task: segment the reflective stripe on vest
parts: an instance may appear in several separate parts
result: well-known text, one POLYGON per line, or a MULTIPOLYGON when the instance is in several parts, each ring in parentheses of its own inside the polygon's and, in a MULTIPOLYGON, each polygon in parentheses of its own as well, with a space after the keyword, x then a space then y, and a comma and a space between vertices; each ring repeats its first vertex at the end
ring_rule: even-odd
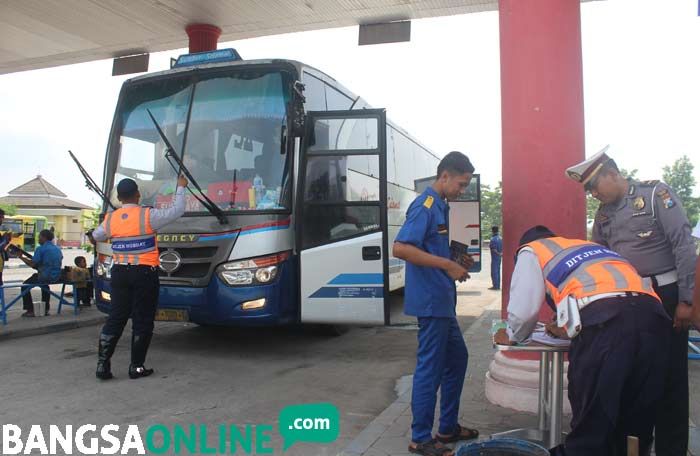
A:
POLYGON ((628 261, 615 252, 592 242, 555 237, 538 240, 526 245, 532 249, 538 258, 545 280, 547 293, 556 304, 560 303, 569 295, 579 298, 607 293, 622 292, 636 292, 650 295, 657 298, 650 283, 641 277, 628 261))
POLYGON ((111 234, 113 257, 114 263, 123 264, 159 266, 159 255, 156 234, 150 224, 150 208, 135 206, 131 207, 118 209, 109 214, 105 221, 105 230, 111 234))

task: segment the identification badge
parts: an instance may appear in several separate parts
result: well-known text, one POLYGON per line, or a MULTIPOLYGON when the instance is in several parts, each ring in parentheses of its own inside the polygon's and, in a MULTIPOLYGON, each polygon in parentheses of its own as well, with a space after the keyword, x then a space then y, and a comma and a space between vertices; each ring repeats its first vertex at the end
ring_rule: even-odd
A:
POLYGON ((645 206, 645 201, 643 197, 642 196, 638 196, 634 201, 633 205, 635 209, 639 211, 643 209, 645 206))
POLYGON ((650 231, 641 232, 636 235, 640 238, 646 238, 650 237, 653 233, 654 232, 650 230, 650 231))

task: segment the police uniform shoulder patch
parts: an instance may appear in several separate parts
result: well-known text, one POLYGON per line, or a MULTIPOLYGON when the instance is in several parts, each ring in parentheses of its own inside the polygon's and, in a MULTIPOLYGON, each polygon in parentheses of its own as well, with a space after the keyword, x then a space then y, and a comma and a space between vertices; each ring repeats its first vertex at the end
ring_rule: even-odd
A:
POLYGON ((661 182, 658 180, 647 180, 645 181, 640 181, 639 184, 643 186, 651 186, 651 187, 655 186, 661 182))
POLYGON ((645 206, 645 201, 643 197, 641 196, 639 196, 634 200, 633 204, 634 208, 638 211, 641 211, 645 206))
POLYGON ((433 196, 428 195, 423 203, 423 206, 429 209, 431 208, 434 202, 434 200, 433 196))
POLYGON ((662 201, 663 206, 667 209, 670 209, 675 206, 675 202, 674 202, 668 189, 669 188, 661 188, 656 194, 662 201))

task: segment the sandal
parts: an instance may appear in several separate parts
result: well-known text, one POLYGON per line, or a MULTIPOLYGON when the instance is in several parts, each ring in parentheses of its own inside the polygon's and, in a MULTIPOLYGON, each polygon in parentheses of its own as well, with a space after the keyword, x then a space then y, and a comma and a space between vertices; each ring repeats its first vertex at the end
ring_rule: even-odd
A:
POLYGON ((457 424, 457 431, 453 434, 449 436, 444 436, 436 435, 436 440, 441 443, 452 443, 460 441, 470 440, 475 439, 479 437, 479 431, 475 429, 470 429, 457 424))
POLYGON ((446 447, 442 446, 439 442, 434 439, 427 442, 415 444, 415 447, 409 445, 408 450, 410 453, 417 454, 425 456, 451 456, 454 454, 452 450, 446 447))

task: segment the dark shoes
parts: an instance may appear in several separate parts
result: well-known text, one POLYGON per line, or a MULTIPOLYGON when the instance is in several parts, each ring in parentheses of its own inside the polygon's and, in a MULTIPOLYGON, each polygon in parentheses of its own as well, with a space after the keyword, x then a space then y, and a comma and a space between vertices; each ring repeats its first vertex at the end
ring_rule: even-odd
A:
POLYGON ((22 317, 35 317, 35 316, 34 312, 25 311, 21 316, 22 317))
POLYGON ((487 289, 492 290, 500 290, 500 287, 490 287, 487 289))
POLYGON ((113 378, 113 375, 111 371, 111 358, 115 350, 119 337, 120 336, 100 334, 98 350, 98 359, 96 373, 96 378, 103 380, 108 380, 113 378))
POLYGON ((136 379, 149 376, 153 374, 155 370, 148 368, 143 367, 145 366, 138 366, 130 365, 129 370, 129 377, 132 379, 136 379))
POLYGON ((136 379, 149 376, 154 373, 154 369, 149 369, 144 367, 147 352, 152 338, 152 334, 145 334, 133 335, 132 333, 131 358, 131 363, 129 369, 129 377, 132 379, 136 379))
MULTIPOLYGON (((128 373, 130 379, 136 379, 149 376, 153 374, 155 370, 144 367, 146 355, 148 349, 152 338, 152 334, 144 335, 132 335, 131 356, 131 362, 128 373)), ((111 370, 111 358, 115 350, 119 336, 101 334, 99 339, 98 356, 96 375, 97 379, 107 380, 113 378, 111 370)))

